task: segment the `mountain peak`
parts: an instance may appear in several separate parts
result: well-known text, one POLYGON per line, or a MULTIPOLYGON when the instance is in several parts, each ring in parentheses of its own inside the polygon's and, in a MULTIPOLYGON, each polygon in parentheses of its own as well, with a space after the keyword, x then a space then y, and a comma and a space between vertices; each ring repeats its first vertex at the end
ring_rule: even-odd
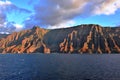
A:
POLYGON ((77 26, 73 27, 72 27, 65 29, 55 29, 51 30, 43 29, 37 26, 35 26, 31 29, 30 30, 26 30, 19 32, 13 33, 6 37, 1 39, 0 42, 0 53, 32 53, 36 52, 45 53, 52 53, 56 52, 61 53, 120 53, 120 28, 118 27, 119 28, 114 27, 114 28, 103 27, 99 25, 95 24, 84 24, 80 25, 77 26))
POLYGON ((38 26, 33 26, 32 30, 33 29, 41 28, 38 26))

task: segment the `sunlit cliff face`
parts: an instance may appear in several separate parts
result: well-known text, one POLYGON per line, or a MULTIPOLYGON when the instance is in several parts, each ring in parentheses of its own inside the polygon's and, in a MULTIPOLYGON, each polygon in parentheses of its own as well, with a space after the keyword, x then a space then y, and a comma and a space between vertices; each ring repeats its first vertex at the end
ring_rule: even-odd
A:
POLYGON ((3 53, 32 53, 36 52, 45 53, 52 53, 56 52, 61 53, 82 53, 80 54, 87 53, 91 53, 89 54, 96 53, 120 53, 120 28, 118 27, 111 28, 109 27, 102 27, 98 25, 90 24, 88 25, 81 25, 69 28, 56 29, 50 30, 44 29, 37 27, 35 27, 29 30, 25 30, 20 32, 16 32, 12 34, 11 34, 6 37, 0 39, 0 52, 3 53))

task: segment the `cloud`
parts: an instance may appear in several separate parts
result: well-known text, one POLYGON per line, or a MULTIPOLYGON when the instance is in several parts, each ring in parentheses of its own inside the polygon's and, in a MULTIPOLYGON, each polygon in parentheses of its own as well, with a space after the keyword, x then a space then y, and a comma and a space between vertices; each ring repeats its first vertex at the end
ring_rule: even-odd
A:
POLYGON ((93 13, 98 15, 103 14, 107 15, 114 14, 116 10, 117 11, 119 8, 120 10, 120 0, 102 0, 98 3, 100 4, 97 4, 97 7, 96 5, 93 11, 93 13))
POLYGON ((5 26, 0 28, 0 32, 1 32, 4 33, 2 32, 7 33, 11 33, 17 31, 19 31, 23 29, 23 25, 18 24, 14 22, 5 22, 4 25, 5 26))
POLYGON ((71 20, 69 21, 68 21, 64 23, 62 23, 52 26, 49 25, 47 28, 48 29, 52 29, 61 28, 65 28, 75 25, 75 22, 71 20))
POLYGON ((14 25, 13 27, 14 22, 5 22, 4 25, 5 26, 0 28, 0 32, 2 32, 7 33, 5 32, 10 33, 16 29, 14 25))
POLYGON ((35 13, 32 17, 31 15, 31 19, 35 19, 32 21, 36 21, 37 24, 44 25, 52 25, 50 26, 58 25, 58 24, 67 22, 75 16, 82 12, 82 11, 79 10, 85 5, 85 1, 87 0, 83 0, 79 1, 78 0, 73 2, 72 0, 46 0, 44 1, 49 4, 45 5, 35 5, 34 10, 35 8, 35 13), (80 2, 82 3, 81 6, 77 6, 79 5, 76 3, 80 2))
MULTIPOLYGON (((66 24, 70 21, 79 16, 79 17, 84 18, 88 17, 92 15, 110 15, 115 13, 115 11, 117 11, 120 7, 120 0, 43 0, 45 1, 39 0, 39 3, 35 5, 34 8, 35 13, 30 16, 28 21, 27 19, 25 22, 26 25, 30 24, 28 25, 34 25, 49 26, 49 28, 53 26, 57 26, 60 27, 59 25, 63 24, 67 23, 66 24), (40 3, 44 3, 42 4, 38 4, 40 3), (31 23, 32 22, 34 23, 31 23)), ((65 26, 67 25, 63 25, 61 26, 65 26)))
POLYGON ((12 24, 15 26, 15 31, 19 31, 23 29, 23 25, 15 23, 16 24, 12 24))
POLYGON ((7 18, 7 14, 11 14, 10 13, 18 11, 20 13, 30 13, 30 11, 22 8, 17 7, 16 5, 12 4, 13 3, 8 0, 4 1, 5 0, 2 1, 0 0, 0 32, 6 32, 4 31, 10 32, 17 31, 21 28, 18 29, 18 26, 21 26, 14 22, 8 22, 7 18))
POLYGON ((0 12, 0 28, 4 26, 4 24, 6 21, 6 15, 5 14, 0 12))
POLYGON ((31 5, 34 5, 34 12, 29 12, 31 11, 21 8, 20 8, 15 5, 9 0, 3 1, 5 0, 0 1, 0 30, 10 31, 10 30, 14 31, 18 31, 23 29, 26 29, 33 27, 35 25, 41 26, 45 26, 47 28, 64 28, 66 27, 75 25, 77 23, 73 20, 78 17, 82 19, 89 17, 89 16, 100 15, 108 15, 115 14, 115 13, 119 8, 120 10, 120 0, 37 0, 37 2, 33 1, 35 0, 30 0, 27 2, 31 5), (30 15, 24 22, 24 28, 23 27, 23 25, 15 23, 16 22, 8 22, 7 17, 7 13, 15 12, 16 11, 28 13, 31 13, 31 17, 30 15), (7 26, 9 27, 4 27, 7 26))
POLYGON ((22 8, 20 8, 18 7, 8 0, 4 1, 0 1, 0 12, 12 12, 13 10, 17 11, 22 12, 30 13, 30 11, 26 9, 22 8))

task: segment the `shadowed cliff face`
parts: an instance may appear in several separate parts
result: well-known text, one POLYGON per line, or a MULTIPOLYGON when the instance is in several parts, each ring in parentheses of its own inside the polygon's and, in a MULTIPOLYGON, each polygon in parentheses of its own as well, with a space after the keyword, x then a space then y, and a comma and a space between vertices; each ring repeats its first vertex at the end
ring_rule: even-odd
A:
POLYGON ((5 38, 0 39, 0 52, 3 53, 32 53, 36 52, 45 53, 56 53, 54 52, 63 53, 91 53, 120 53, 120 28, 118 27, 110 28, 108 27, 104 28, 98 25, 95 25, 92 24, 88 25, 82 25, 69 28, 61 29, 47 30, 36 27, 32 28, 34 29, 22 31, 17 33, 16 32, 10 35, 5 38))
POLYGON ((55 52, 68 53, 120 53, 120 28, 111 28, 107 27, 109 28, 104 28, 98 25, 94 25, 90 24, 92 25, 83 25, 77 26, 73 28, 62 29, 52 30, 47 33, 44 37, 44 43, 50 48, 51 52, 55 52))
POLYGON ((10 34, 0 34, 0 38, 4 38, 10 34))

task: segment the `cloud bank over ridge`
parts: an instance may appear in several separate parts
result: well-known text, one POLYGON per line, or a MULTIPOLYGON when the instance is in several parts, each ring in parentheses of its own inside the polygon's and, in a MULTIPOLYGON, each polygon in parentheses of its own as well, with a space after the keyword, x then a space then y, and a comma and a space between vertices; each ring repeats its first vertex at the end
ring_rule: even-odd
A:
POLYGON ((80 17, 86 18, 87 17, 95 15, 111 15, 115 13, 119 8, 120 10, 120 0, 44 0, 43 5, 40 5, 38 4, 42 1, 40 0, 39 1, 39 3, 35 5, 34 8, 35 12, 34 15, 31 16, 29 20, 25 21, 28 23, 31 23, 31 19, 34 23, 35 20, 35 24, 46 25, 50 27, 51 25, 51 28, 56 28, 60 26, 62 27, 62 26, 64 27, 67 26, 67 22, 69 25, 70 23, 68 22, 73 22, 75 23, 73 19, 79 16, 80 17), (66 25, 65 26, 61 25, 64 24, 66 23, 66 25))
POLYGON ((73 19, 79 18, 78 17, 83 19, 91 16, 102 15, 107 15, 105 16, 114 15, 116 11, 120 9, 120 0, 35 0, 38 1, 36 4, 31 4, 35 2, 34 0, 29 0, 28 3, 29 4, 33 5, 34 10, 33 11, 33 12, 26 9, 21 8, 17 6, 14 4, 9 0, 3 1, 5 0, 0 0, 0 31, 4 31, 2 30, 9 31, 18 31, 23 29, 27 29, 33 27, 35 25, 41 26, 45 26, 45 28, 53 28, 51 29, 57 28, 61 28, 75 25, 76 23, 77 22, 73 19), (21 13, 31 13, 31 17, 30 15, 26 20, 23 20, 23 25, 18 24, 13 21, 14 22, 9 22, 7 19, 7 14, 15 11, 19 11, 21 13))

